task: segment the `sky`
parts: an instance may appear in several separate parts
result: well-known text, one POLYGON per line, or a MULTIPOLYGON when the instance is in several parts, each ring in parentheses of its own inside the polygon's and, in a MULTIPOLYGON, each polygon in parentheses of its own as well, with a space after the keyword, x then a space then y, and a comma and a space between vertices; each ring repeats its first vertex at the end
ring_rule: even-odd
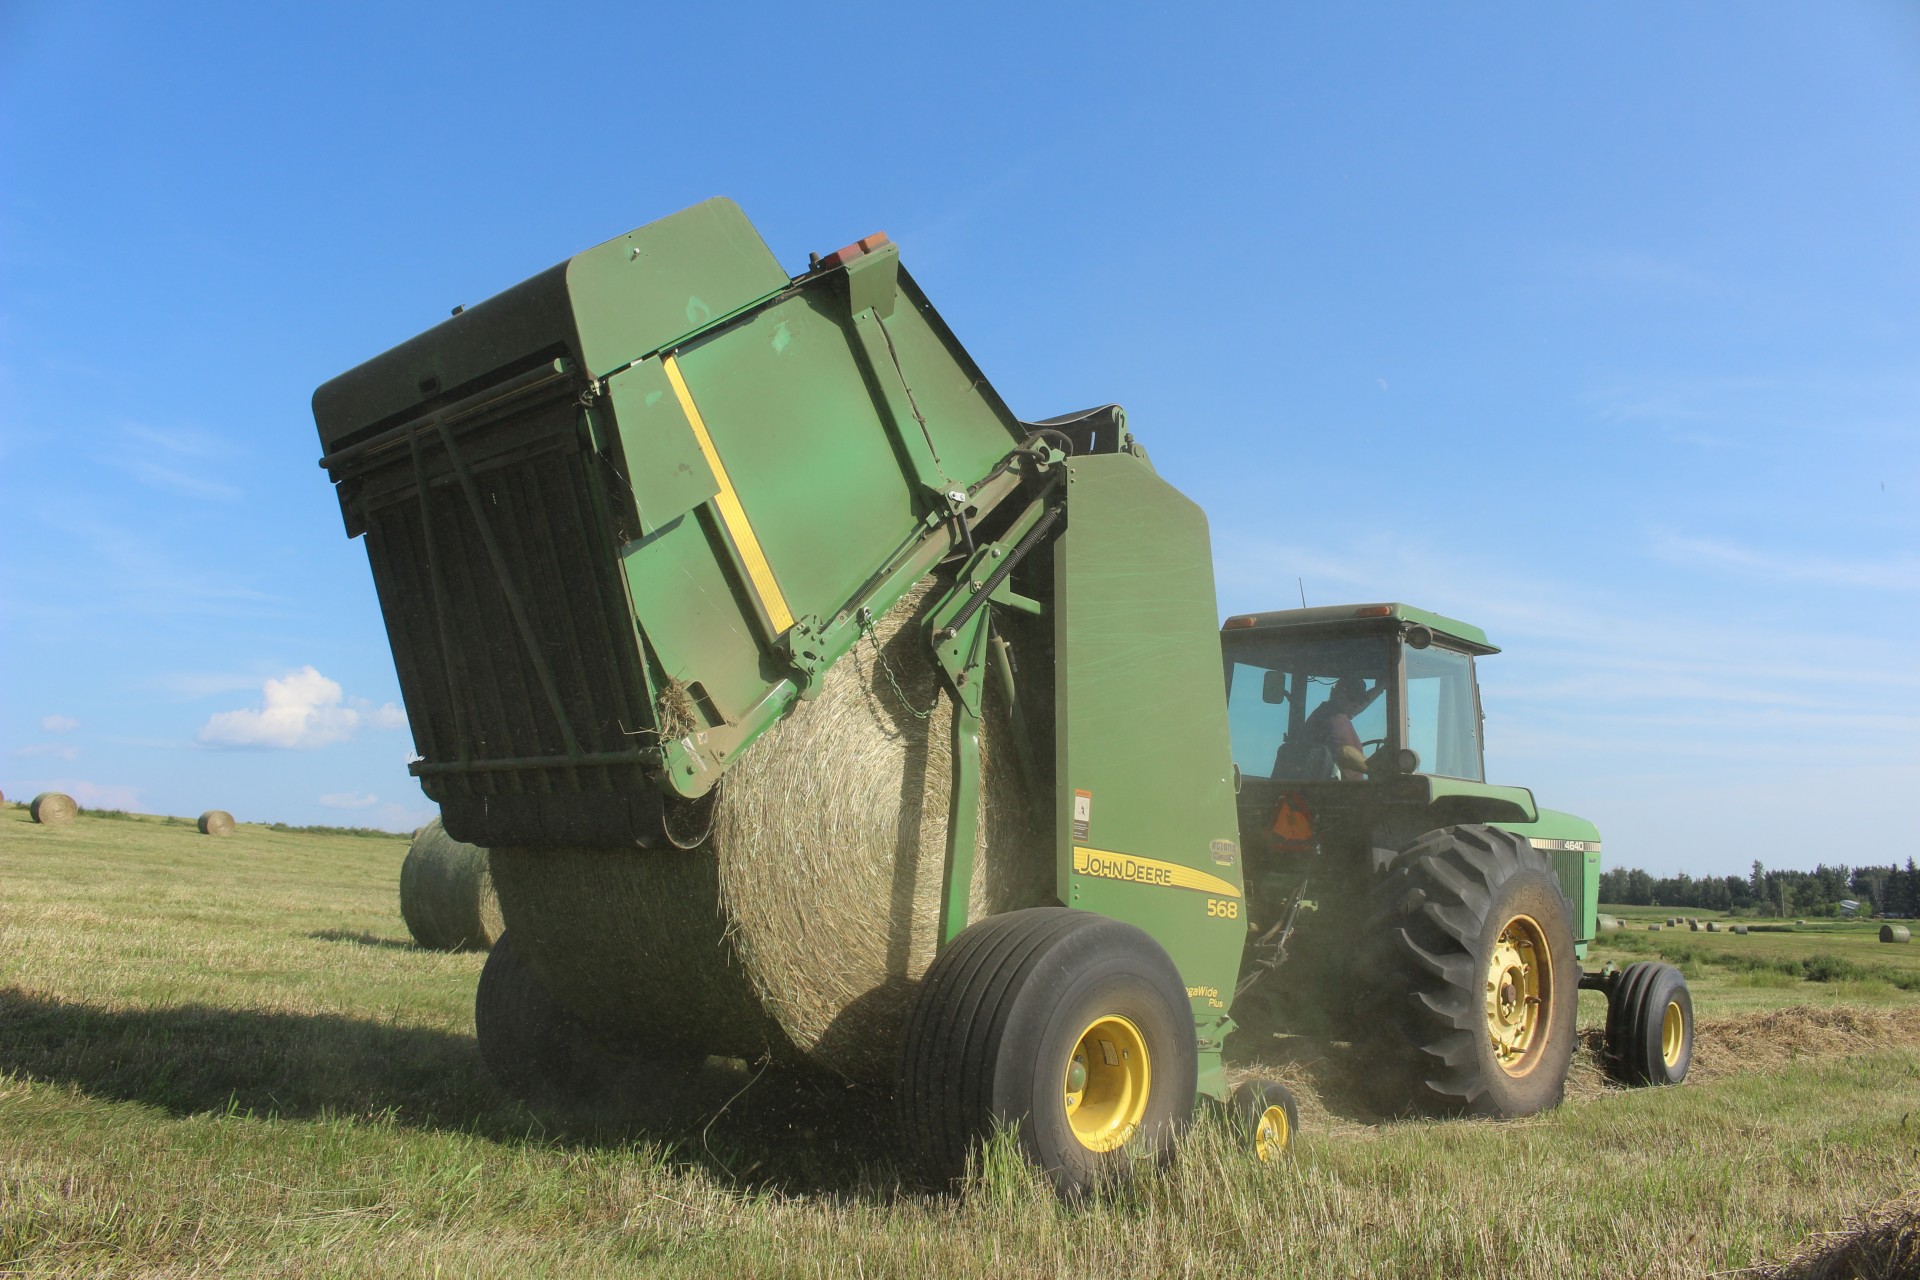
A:
POLYGON ((1898 3, 847 6, 117 5, 10 0, 0 7, 0 789, 13 800, 60 788, 89 806, 409 830, 433 812, 405 769, 412 746, 363 548, 345 537, 308 406, 319 383, 571 254, 717 193, 738 200, 786 268, 881 229, 1015 412, 1032 419, 1117 400, 1162 473, 1210 513, 1220 612, 1395 599, 1478 623, 1505 652, 1482 662, 1489 775, 1600 824, 1610 865, 1704 875, 1920 854, 1920 501, 1920 8, 1898 3))

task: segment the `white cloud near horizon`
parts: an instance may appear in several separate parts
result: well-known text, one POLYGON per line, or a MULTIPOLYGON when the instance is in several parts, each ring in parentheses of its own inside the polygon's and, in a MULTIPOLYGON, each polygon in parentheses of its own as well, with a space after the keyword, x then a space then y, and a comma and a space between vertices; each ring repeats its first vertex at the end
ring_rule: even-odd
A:
POLYGON ((370 808, 379 803, 379 796, 349 791, 340 793, 330 793, 319 796, 317 801, 322 807, 351 810, 370 808))
POLYGON ((1860 560, 1769 552, 1747 547, 1730 540, 1669 534, 1655 538, 1654 553, 1670 562, 1689 567, 1732 571, 1747 575, 1881 591, 1920 591, 1920 557, 1912 556, 1878 560, 1860 560))
POLYGON ((71 717, 58 714, 52 714, 42 718, 41 725, 42 730, 51 733, 59 733, 70 732, 80 727, 80 722, 71 717))
POLYGON ((347 698, 341 686, 307 665, 282 677, 263 681, 260 706, 214 713, 199 730, 198 741, 211 746, 277 749, 312 749, 346 741, 362 728, 391 729, 405 726, 404 714, 392 702, 377 707, 365 698, 347 698))

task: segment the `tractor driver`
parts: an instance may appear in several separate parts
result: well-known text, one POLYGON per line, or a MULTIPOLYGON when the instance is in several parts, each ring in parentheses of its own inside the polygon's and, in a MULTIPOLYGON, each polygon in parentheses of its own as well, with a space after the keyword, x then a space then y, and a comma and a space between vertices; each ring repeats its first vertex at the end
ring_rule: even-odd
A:
POLYGON ((1341 780, 1360 780, 1366 778, 1371 766, 1352 721, 1372 704, 1386 688, 1382 680, 1369 691, 1363 678, 1349 675, 1338 678, 1327 700, 1309 715, 1300 729, 1283 744, 1277 754, 1274 777, 1331 777, 1336 767, 1341 780), (1307 761, 1315 762, 1302 773, 1298 765, 1307 761))

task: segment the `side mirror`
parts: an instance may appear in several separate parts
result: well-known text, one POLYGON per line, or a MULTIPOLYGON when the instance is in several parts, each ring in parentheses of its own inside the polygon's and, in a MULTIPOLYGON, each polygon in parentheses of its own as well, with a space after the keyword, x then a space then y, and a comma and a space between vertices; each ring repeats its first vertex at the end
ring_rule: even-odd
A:
POLYGON ((1286 672, 1277 670, 1268 670, 1263 678, 1262 697, 1264 703, 1276 705, 1286 702, 1288 695, 1288 681, 1286 672))
POLYGON ((1434 636, 1433 631, 1429 627, 1419 624, 1413 624, 1405 629, 1403 636, 1404 641, 1407 646, 1416 649, 1426 649, 1432 644, 1434 636))

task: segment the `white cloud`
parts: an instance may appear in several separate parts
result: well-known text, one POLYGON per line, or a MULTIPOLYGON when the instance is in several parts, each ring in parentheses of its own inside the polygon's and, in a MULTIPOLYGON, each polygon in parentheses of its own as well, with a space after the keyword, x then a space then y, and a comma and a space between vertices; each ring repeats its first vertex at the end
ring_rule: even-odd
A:
POLYGON ((1685 566, 1721 570, 1767 578, 1811 582, 1879 591, 1920 591, 1920 557, 1908 556, 1891 559, 1846 559, 1761 551, 1724 539, 1668 535, 1656 540, 1655 551, 1665 559, 1685 566))
POLYGON ((82 808, 108 808, 138 811, 140 788, 116 784, 100 784, 80 779, 50 779, 23 787, 22 792, 55 791, 71 795, 82 808))
POLYGON ((349 791, 341 793, 333 793, 322 795, 318 798, 318 803, 324 807, 349 810, 369 808, 379 803, 379 796, 371 794, 363 794, 349 791))
POLYGON ((77 720, 67 716, 56 714, 45 716, 40 723, 43 731, 54 733, 70 732, 80 727, 77 720))
POLYGON ((199 730, 198 740, 209 745, 290 749, 310 749, 345 741, 362 727, 391 728, 404 723, 404 717, 392 703, 377 707, 357 697, 350 706, 340 685, 308 665, 277 679, 269 678, 263 683, 260 707, 214 713, 199 730))
POLYGON ((71 745, 56 743, 38 743, 15 748, 9 754, 21 757, 42 755, 51 756, 62 760, 71 761, 78 758, 81 753, 80 749, 71 745))

